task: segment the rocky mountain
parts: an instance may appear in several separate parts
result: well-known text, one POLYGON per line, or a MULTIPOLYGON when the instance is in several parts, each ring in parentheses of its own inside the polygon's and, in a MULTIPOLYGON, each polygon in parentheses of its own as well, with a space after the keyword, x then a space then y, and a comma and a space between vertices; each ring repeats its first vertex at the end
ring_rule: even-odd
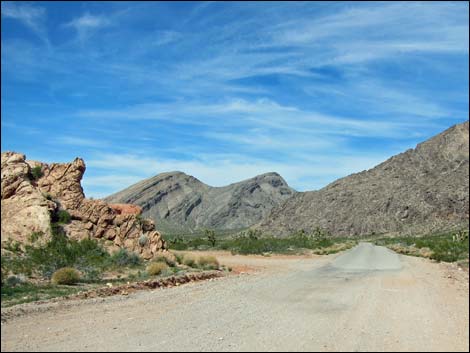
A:
POLYGON ((392 157, 374 168, 340 179, 317 191, 298 193, 273 209, 267 217, 255 227, 266 232, 281 236, 287 235, 301 229, 309 231, 319 227, 339 236, 350 236, 372 234, 419 234, 468 226, 469 214, 469 121, 454 126, 432 138, 403 153, 392 157))
POLYGON ((85 171, 85 162, 79 158, 70 163, 56 163, 48 164, 40 162, 27 160, 24 154, 12 152, 3 152, 1 156, 1 224, 2 244, 11 239, 25 244, 33 232, 41 233, 46 237, 51 236, 51 226, 52 216, 59 211, 67 211, 71 217, 71 222, 63 227, 67 236, 75 239, 92 238, 102 239, 105 246, 112 251, 124 248, 137 253, 147 259, 166 249, 165 243, 152 221, 140 218, 141 209, 135 205, 109 204, 103 201, 86 199, 80 183, 85 171))
POLYGON ((163 173, 142 181, 106 198, 106 202, 133 203, 143 208, 143 216, 153 219, 156 223, 159 230, 170 232, 182 231, 187 232, 206 228, 224 230, 246 228, 260 221, 271 209, 296 193, 287 184, 281 176, 276 173, 263 174, 247 180, 222 187, 212 187, 205 184, 193 177, 180 172, 163 173))

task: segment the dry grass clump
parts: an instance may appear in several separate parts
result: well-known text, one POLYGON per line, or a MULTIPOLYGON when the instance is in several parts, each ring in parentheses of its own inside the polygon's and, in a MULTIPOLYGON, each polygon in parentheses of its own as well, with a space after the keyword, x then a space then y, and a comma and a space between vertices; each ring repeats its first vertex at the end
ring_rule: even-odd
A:
POLYGON ((160 274, 164 271, 168 269, 168 265, 164 262, 154 262, 148 265, 146 270, 149 275, 151 276, 155 276, 160 274))
POLYGON ((196 260, 193 256, 189 255, 185 255, 182 260, 184 265, 191 267, 197 267, 196 260))
POLYGON ((165 263, 169 266, 171 267, 175 267, 176 265, 176 264, 175 260, 174 260, 168 256, 164 255, 156 255, 158 256, 154 257, 153 262, 160 262, 165 263))
POLYGON ((51 280, 53 284, 57 284, 68 285, 76 284, 80 279, 80 274, 76 269, 68 267, 66 267, 58 270, 53 273, 51 280))
POLYGON ((209 269, 214 270, 219 268, 219 263, 217 259, 213 256, 202 256, 198 258, 198 266, 204 269, 209 269))

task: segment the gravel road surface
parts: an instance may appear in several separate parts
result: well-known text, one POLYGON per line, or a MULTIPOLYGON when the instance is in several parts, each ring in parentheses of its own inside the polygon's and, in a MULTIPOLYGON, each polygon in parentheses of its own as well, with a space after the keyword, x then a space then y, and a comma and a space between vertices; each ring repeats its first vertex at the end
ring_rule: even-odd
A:
POLYGON ((172 288, 141 292, 94 301, 83 301, 55 306, 46 311, 32 311, 2 323, 1 351, 339 351, 469 351, 469 307, 468 274, 449 265, 433 263, 429 260, 398 255, 387 249, 364 243, 345 253, 320 257, 252 256, 232 256, 226 253, 219 253, 219 260, 226 265, 247 269, 225 278, 190 284, 172 288))

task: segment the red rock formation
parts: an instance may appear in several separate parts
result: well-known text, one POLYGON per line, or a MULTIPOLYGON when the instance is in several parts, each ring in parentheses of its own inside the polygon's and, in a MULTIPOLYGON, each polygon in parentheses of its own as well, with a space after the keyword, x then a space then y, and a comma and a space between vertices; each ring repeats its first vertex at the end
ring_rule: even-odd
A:
POLYGON ((132 215, 140 215, 142 212, 142 208, 139 206, 131 204, 109 204, 109 208, 110 206, 117 214, 132 215))

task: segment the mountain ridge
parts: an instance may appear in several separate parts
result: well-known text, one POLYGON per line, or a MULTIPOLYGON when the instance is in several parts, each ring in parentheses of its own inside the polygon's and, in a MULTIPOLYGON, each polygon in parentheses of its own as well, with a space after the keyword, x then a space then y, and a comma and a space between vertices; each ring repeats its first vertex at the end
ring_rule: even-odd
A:
POLYGON ((327 230, 334 235, 351 236, 370 234, 417 234, 438 231, 455 227, 468 226, 469 202, 468 182, 469 178, 469 120, 453 126, 410 149, 391 157, 373 168, 341 178, 316 191, 300 192, 271 210, 269 215, 254 227, 263 231, 276 235, 284 235, 300 230, 311 231, 317 227, 327 230))
POLYGON ((268 210, 296 192, 288 186, 284 179, 276 172, 270 172, 224 186, 210 186, 192 176, 179 171, 161 173, 141 181, 105 198, 109 202, 129 203, 136 204, 142 207, 144 216, 151 218, 156 222, 158 228, 168 232, 190 232, 206 228, 212 228, 224 230, 247 228, 259 221, 266 215, 268 210))

